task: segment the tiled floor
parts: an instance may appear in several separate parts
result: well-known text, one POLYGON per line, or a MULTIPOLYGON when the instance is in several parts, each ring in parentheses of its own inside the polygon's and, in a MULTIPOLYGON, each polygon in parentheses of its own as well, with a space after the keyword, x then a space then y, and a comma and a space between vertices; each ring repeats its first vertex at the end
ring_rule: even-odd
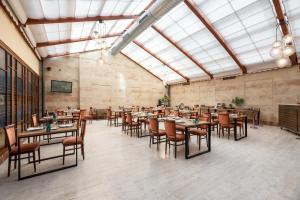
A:
MULTIPOLYGON (((26 180, 18 182, 16 171, 12 172, 11 178, 6 178, 7 168, 7 162, 0 166, 0 200, 22 199, 26 200, 75 199, 93 200, 100 199, 144 199, 178 199, 229 200, 300 200, 300 140, 296 140, 296 135, 281 130, 277 127, 264 126, 257 129, 248 128, 249 132, 249 138, 236 142, 232 139, 222 138, 217 138, 215 132, 212 137, 212 152, 189 160, 184 160, 184 147, 179 147, 178 158, 174 160, 173 151, 165 156, 163 144, 158 152, 154 145, 150 150, 148 146, 149 138, 140 138, 130 137, 121 133, 120 127, 107 127, 105 121, 97 121, 87 127, 86 144, 86 158, 83 162, 80 156, 78 167, 26 180)), ((62 152, 62 145, 54 145, 42 148, 42 155, 62 152)), ((38 170, 55 166, 60 166, 62 162, 61 158, 38 164, 38 170)), ((23 168, 26 173, 32 173, 33 169, 32 165, 28 165, 23 168)), ((72 157, 68 157, 68 163, 72 162, 72 157)))

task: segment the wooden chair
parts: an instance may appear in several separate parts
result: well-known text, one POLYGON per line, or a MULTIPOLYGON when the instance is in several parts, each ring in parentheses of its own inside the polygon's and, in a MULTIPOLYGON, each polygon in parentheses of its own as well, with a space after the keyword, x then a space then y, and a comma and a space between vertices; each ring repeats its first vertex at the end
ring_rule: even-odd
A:
POLYGON ((222 131, 222 135, 224 136, 224 129, 227 129, 228 137, 229 140, 230 136, 230 129, 233 129, 234 128, 233 124, 230 123, 229 115, 230 114, 221 112, 218 114, 219 126, 219 138, 220 136, 220 131, 222 131))
MULTIPOLYGON (((206 139, 206 144, 208 145, 207 137, 208 135, 208 125, 200 125, 199 127, 191 129, 189 131, 191 135, 196 135, 197 137, 197 142, 199 145, 199 151, 201 148, 201 141, 202 139, 206 139)), ((200 122, 201 121, 210 122, 210 121, 209 117, 205 116, 201 116, 203 117, 199 117, 200 122)))
POLYGON ((165 117, 169 116, 171 112, 169 111, 171 110, 166 108, 165 111, 165 117))
POLYGON ((33 114, 32 117, 32 126, 34 127, 38 127, 39 125, 37 117, 37 114, 33 114))
POLYGON ((149 131, 150 137, 149 146, 151 149, 151 143, 154 144, 156 143, 157 144, 157 149, 159 149, 159 145, 161 142, 161 137, 165 136, 166 134, 165 130, 163 130, 159 129, 159 123, 157 118, 150 118, 149 121, 149 131), (155 141, 156 139, 156 142, 155 141))
POLYGON ((30 156, 31 153, 33 158, 34 172, 36 172, 36 161, 35 152, 38 151, 38 159, 40 163, 40 146, 39 142, 28 143, 22 144, 18 144, 17 134, 16 132, 15 125, 11 125, 5 127, 5 132, 6 142, 8 149, 9 153, 8 160, 8 176, 10 176, 11 165, 12 157, 14 157, 14 167, 16 170, 16 162, 18 159, 17 157, 20 155, 24 154, 28 154, 28 159, 30 156))
MULTIPOLYGON (((83 160, 85 159, 84 144, 84 140, 86 129, 86 119, 81 119, 81 123, 80 136, 77 136, 77 145, 80 145, 81 151, 82 157, 83 155, 83 160)), ((67 149, 65 148, 73 145, 75 150, 76 140, 76 136, 70 136, 72 137, 67 137, 62 141, 63 147, 63 166, 65 162, 65 154, 67 149)), ((77 152, 77 149, 76 150, 77 152)))
POLYGON ((114 124, 116 123, 116 119, 114 115, 112 115, 112 112, 110 107, 108 110, 107 108, 107 125, 113 126, 111 125, 114 124))
POLYGON ((121 112, 122 124, 122 132, 123 130, 126 134, 127 121, 126 123, 126 116, 125 112, 121 112))
POLYGON ((133 129, 137 134, 138 137, 139 135, 139 129, 141 129, 141 127, 140 123, 134 121, 131 113, 128 113, 126 119, 126 123, 128 127, 127 131, 127 135, 129 130, 130 130, 130 136, 132 136, 133 129))
POLYGON ((184 144, 185 139, 185 135, 183 134, 179 134, 176 132, 176 128, 175 121, 173 120, 165 120, 164 124, 165 124, 166 139, 165 150, 165 155, 167 152, 167 146, 169 143, 169 148, 170 150, 170 145, 174 145, 174 156, 176 159, 177 153, 177 146, 184 144), (183 143, 179 145, 176 143, 181 142, 183 143))
POLYGON ((213 119, 210 112, 207 112, 205 113, 201 116, 205 116, 209 117, 209 121, 211 122, 212 131, 214 131, 216 127, 217 131, 217 135, 219 132, 219 120, 217 119, 213 119))

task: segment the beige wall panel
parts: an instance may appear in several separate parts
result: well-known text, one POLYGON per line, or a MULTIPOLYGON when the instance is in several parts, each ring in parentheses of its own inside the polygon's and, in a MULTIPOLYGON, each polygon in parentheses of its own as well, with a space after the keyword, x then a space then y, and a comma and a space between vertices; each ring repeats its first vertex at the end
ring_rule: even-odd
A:
POLYGON ((239 96, 245 98, 245 107, 259 107, 261 110, 261 120, 271 123, 278 123, 278 105, 282 103, 295 103, 300 102, 300 72, 297 66, 293 67, 258 73, 237 77, 235 79, 227 80, 215 80, 192 83, 186 86, 180 85, 175 85, 171 86, 171 102, 172 106, 175 106, 182 102, 187 105, 201 104, 210 105, 215 105, 219 102, 229 104, 235 96, 239 96), (195 102, 197 99, 200 101, 195 102))
POLYGON ((3 42, 29 66, 35 73, 39 74, 39 61, 31 50, 30 48, 16 29, 14 25, 6 15, 3 10, 1 6, 0 9, 0 20, 1 24, 0 31, 0 40, 3 42))
MULTIPOLYGON (((67 105, 71 105, 73 107, 79 107, 88 109, 89 107, 102 108, 106 108, 109 106, 116 108, 121 105, 128 106, 134 105, 147 106, 154 106, 157 104, 157 100, 165 94, 165 89, 162 82, 122 55, 119 55, 108 60, 107 59, 103 65, 97 60, 99 52, 90 52, 82 54, 47 60, 46 65, 52 68, 51 73, 46 72, 45 76, 46 82, 46 90, 49 90, 46 94, 46 107, 50 110, 58 108, 64 109, 67 105), (77 84, 78 93, 72 93, 72 100, 68 101, 68 97, 67 94, 50 93, 50 82, 54 75, 58 79, 65 80, 66 77, 70 80, 73 79, 73 86, 77 84), (68 66, 68 70, 74 70, 65 77, 62 73, 57 73, 61 65, 68 66), (62 99, 66 100, 64 104, 59 103, 62 99)), ((66 68, 64 70, 68 72, 66 68)))
POLYGON ((78 79, 79 75, 79 67, 78 65, 79 61, 78 57, 65 57, 64 59, 60 58, 57 58, 45 61, 45 100, 45 108, 49 110, 54 110, 58 108, 65 108, 68 106, 75 108, 79 107, 79 83, 78 79), (55 93, 51 92, 51 80, 68 81, 72 82, 72 93, 55 93), (47 68, 51 68, 48 71, 47 68))

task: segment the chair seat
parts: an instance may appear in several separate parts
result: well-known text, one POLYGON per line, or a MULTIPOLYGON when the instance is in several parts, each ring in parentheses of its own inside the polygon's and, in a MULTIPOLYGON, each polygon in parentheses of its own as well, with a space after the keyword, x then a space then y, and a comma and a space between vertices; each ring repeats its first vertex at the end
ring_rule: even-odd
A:
POLYGON ((162 136, 166 135, 166 134, 165 130, 160 129, 158 133, 156 132, 151 131, 151 133, 150 134, 154 136, 162 136))
POLYGON ((222 124, 224 125, 220 124, 221 129, 222 128, 234 128, 234 125, 230 123, 231 124, 222 124))
MULTIPOLYGON (((63 140, 62 143, 65 147, 66 146, 76 145, 76 137, 74 136, 70 137, 68 137, 63 140)), ((77 139, 77 144, 82 144, 83 142, 83 140, 81 136, 78 136, 77 139)))
POLYGON ((176 130, 178 130, 184 132, 185 131, 185 127, 184 126, 176 125, 176 130))
POLYGON ((109 119, 115 119, 115 116, 111 116, 109 117, 107 118, 109 119))
POLYGON ((174 136, 168 136, 168 139, 171 141, 177 141, 175 142, 180 141, 184 141, 185 139, 185 135, 183 134, 177 134, 176 132, 176 137, 174 136))
POLYGON ((212 120, 211 125, 218 125, 219 121, 213 121, 212 120))
MULTIPOLYGON (((33 152, 39 149, 40 147, 40 146, 39 142, 35 142, 31 143, 21 144, 20 148, 20 152, 21 154, 33 152)), ((18 146, 13 146, 15 147, 12 147, 10 154, 13 155, 18 155, 18 146)))
POLYGON ((138 126, 140 124, 137 122, 132 121, 134 122, 131 123, 127 125, 132 126, 138 126))
POLYGON ((206 136, 207 135, 207 131, 206 131, 199 129, 194 128, 189 130, 190 134, 201 136, 206 136))
POLYGON ((139 119, 139 122, 144 123, 149 123, 147 119, 139 119))

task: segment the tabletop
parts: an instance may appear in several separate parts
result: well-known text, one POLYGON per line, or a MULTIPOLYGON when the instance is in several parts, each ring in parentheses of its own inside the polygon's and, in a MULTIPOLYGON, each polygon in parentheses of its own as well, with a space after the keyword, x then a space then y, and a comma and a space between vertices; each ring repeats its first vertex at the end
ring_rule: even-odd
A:
POLYGON ((78 130, 76 125, 71 126, 73 127, 68 127, 62 128, 58 127, 57 129, 52 130, 49 132, 47 132, 45 128, 41 130, 30 131, 26 131, 19 133, 18 134, 18 138, 25 138, 37 136, 41 136, 45 135, 61 133, 69 132, 73 132, 78 130))
POLYGON ((179 125, 184 127, 189 128, 197 127, 203 125, 209 125, 210 123, 211 122, 203 121, 198 121, 196 122, 192 119, 187 119, 176 117, 175 118, 173 117, 169 118, 171 117, 167 117, 163 118, 159 118, 159 121, 163 121, 167 119, 172 120, 174 120, 176 125, 179 125))

